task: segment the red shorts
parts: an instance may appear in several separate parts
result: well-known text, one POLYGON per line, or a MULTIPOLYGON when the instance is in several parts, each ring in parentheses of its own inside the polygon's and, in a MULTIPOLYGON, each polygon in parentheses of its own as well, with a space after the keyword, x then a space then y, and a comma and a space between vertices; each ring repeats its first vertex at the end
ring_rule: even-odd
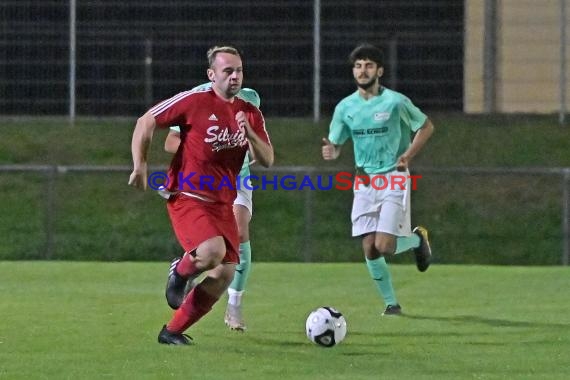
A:
POLYGON ((225 263, 239 263, 239 236, 237 226, 233 212, 233 208, 232 204, 225 205, 223 204, 204 201, 182 194, 178 194, 171 197, 167 202, 167 208, 174 231, 180 244, 186 252, 190 252, 194 250, 203 242, 217 236, 222 236, 226 244, 226 253, 222 262, 225 263))

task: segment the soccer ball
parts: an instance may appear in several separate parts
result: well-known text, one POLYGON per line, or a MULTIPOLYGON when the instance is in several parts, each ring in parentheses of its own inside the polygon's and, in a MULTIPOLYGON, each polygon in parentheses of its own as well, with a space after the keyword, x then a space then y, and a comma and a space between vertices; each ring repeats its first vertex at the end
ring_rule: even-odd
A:
POLYGON ((321 307, 311 312, 306 321, 306 335, 312 342, 325 347, 331 347, 341 342, 345 338, 347 330, 347 324, 345 319, 341 312, 331 307, 321 307))

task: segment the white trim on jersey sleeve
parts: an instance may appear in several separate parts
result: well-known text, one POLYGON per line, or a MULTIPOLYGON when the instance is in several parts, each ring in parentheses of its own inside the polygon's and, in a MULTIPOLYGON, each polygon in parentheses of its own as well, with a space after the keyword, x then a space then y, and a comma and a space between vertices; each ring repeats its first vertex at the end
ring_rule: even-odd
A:
POLYGON ((155 117, 162 113, 163 112, 177 102, 183 99, 192 94, 192 91, 184 91, 174 96, 159 103, 153 107, 149 110, 151 114, 155 117))
POLYGON ((155 117, 159 115, 174 104, 183 99, 195 93, 201 92, 205 92, 210 90, 210 88, 195 88, 190 90, 179 93, 170 98, 163 101, 154 106, 149 110, 151 114, 155 117))

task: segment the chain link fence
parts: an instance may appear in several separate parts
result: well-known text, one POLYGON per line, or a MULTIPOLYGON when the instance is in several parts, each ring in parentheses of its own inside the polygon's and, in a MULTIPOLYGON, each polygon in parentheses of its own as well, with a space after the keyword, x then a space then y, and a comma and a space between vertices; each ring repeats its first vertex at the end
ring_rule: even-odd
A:
POLYGON ((215 44, 234 44, 243 51, 246 70, 245 85, 257 89, 262 95, 264 113, 268 116, 305 116, 330 114, 337 101, 355 89, 346 57, 357 43, 367 41, 383 47, 388 55, 384 84, 405 93, 424 109, 462 110, 463 50, 463 2, 454 0, 396 1, 313 1, 240 0, 231 2, 224 1, 86 0, 5 0, 0 3, 0 115, 44 115, 131 116, 141 114, 150 104, 205 81, 206 49, 215 44))
MULTIPOLYGON (((166 260, 180 254, 181 249, 173 235, 163 199, 153 191, 143 192, 125 188, 130 166, 55 166, 1 165, 0 170, 0 208, 5 217, 0 220, 0 260, 45 259, 70 260, 166 260)), ((412 192, 412 222, 429 227, 436 262, 442 264, 456 263, 514 265, 568 265, 570 256, 570 168, 417 168, 414 174, 423 176, 417 181, 417 191, 412 192)), ((273 183, 254 191, 254 213, 251 232, 256 261, 340 262, 362 260, 359 240, 350 238, 350 212, 353 191, 325 190, 331 182, 324 178, 320 190, 316 178, 350 170, 307 167, 282 167, 256 171, 257 176, 265 176, 273 183), (299 184, 310 177, 316 189, 299 184), (286 177, 289 190, 278 184, 286 177), (297 186, 289 187, 296 180, 297 186)), ((400 255, 396 261, 411 260, 409 255, 400 255)), ((164 167, 155 167, 149 171, 164 171, 164 167)))

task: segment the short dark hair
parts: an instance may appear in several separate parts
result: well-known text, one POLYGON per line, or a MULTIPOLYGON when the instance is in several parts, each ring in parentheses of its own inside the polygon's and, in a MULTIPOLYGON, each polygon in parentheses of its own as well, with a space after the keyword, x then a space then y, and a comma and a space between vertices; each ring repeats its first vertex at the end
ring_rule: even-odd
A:
POLYGON ((383 51, 379 48, 371 44, 367 43, 362 43, 355 48, 349 55, 349 61, 352 66, 358 60, 363 60, 367 59, 376 63, 379 67, 383 67, 384 63, 384 58, 383 51))

